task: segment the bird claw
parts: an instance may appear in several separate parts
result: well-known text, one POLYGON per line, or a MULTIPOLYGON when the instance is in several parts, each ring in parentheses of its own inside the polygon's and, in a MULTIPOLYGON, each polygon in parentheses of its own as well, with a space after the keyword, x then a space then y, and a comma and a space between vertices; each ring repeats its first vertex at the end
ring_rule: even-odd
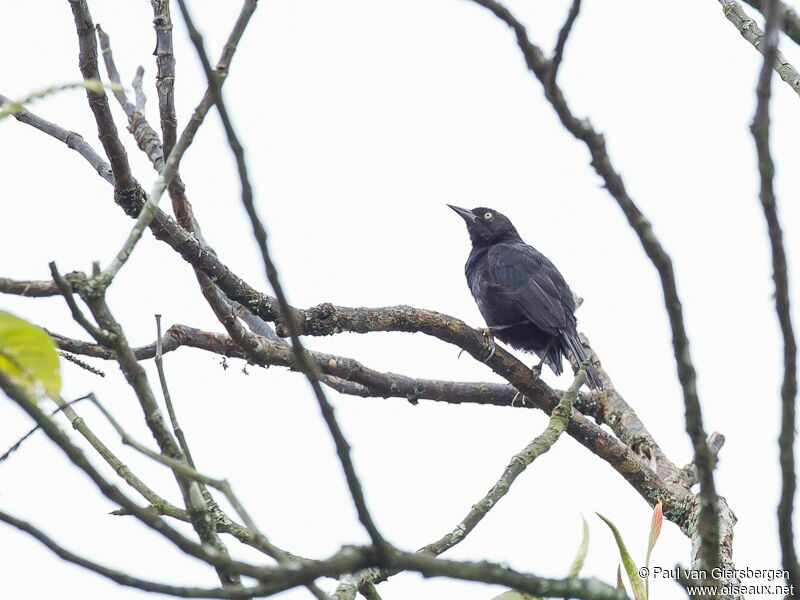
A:
POLYGON ((534 376, 534 380, 538 380, 540 378, 542 369, 542 360, 539 364, 531 366, 531 370, 534 376))
POLYGON ((487 358, 481 362, 486 363, 495 355, 496 345, 494 341, 494 336, 491 328, 483 328, 479 330, 487 340, 487 343, 490 349, 490 352, 487 358))

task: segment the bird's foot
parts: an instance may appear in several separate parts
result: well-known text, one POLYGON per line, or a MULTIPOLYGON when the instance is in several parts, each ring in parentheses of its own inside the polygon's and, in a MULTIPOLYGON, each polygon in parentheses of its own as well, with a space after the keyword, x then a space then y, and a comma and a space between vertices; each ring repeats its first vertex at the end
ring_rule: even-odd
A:
POLYGON ((496 349, 496 345, 494 341, 494 333, 492 328, 481 328, 477 330, 486 338, 488 347, 490 350, 490 352, 486 359, 482 361, 486 363, 494 356, 496 349))
POLYGON ((531 370, 534 376, 534 380, 538 380, 539 379, 541 375, 542 367, 544 361, 540 361, 538 364, 531 366, 531 370))

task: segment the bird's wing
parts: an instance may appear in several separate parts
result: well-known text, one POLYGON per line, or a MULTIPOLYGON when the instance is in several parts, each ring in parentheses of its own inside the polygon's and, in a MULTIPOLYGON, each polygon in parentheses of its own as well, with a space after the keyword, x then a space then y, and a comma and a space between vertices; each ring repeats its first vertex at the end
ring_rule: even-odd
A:
POLYGON ((529 245, 518 242, 509 244, 498 244, 491 248, 487 257, 487 274, 494 285, 494 291, 513 303, 534 325, 547 332, 554 335, 568 327, 568 322, 573 321, 574 301, 571 291, 556 268, 545 256, 529 245))

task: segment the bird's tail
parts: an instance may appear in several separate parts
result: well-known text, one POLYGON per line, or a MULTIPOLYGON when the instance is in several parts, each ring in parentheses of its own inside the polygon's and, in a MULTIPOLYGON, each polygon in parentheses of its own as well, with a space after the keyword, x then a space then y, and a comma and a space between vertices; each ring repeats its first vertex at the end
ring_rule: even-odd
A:
MULTIPOLYGON (((576 332, 565 332, 564 337, 570 350, 575 357, 579 364, 587 358, 585 351, 576 332)), ((587 382, 590 388, 595 389, 602 389, 603 387, 602 383, 594 367, 590 364, 586 370, 587 378, 587 382)))

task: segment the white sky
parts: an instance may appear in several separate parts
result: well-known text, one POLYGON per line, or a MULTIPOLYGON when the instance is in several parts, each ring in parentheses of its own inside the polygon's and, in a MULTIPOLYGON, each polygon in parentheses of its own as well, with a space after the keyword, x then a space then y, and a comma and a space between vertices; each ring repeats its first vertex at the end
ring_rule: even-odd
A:
MULTIPOLYGON (((463 224, 444 204, 494 207, 510 216, 524 238, 552 259, 585 302, 577 315, 613 380, 667 453, 680 467, 691 459, 660 285, 634 234, 590 167, 586 148, 561 128, 537 81, 527 71, 510 30, 483 9, 463 0, 391 2, 262 2, 238 50, 225 91, 227 104, 246 148, 259 210, 270 232, 270 246, 292 303, 303 308, 323 301, 353 306, 409 305, 440 311, 483 326, 462 275, 469 244, 463 224)), ((777 451, 782 348, 773 307, 769 247, 759 201, 751 123, 760 57, 725 18, 717 1, 646 2, 585 2, 560 70, 560 82, 574 111, 604 131, 613 162, 674 261, 696 367, 706 429, 726 435, 716 485, 739 518, 733 547, 738 568, 780 568, 775 512, 779 490, 777 451)), ((277 368, 262 370, 231 359, 225 372, 217 357, 183 348, 165 359, 173 398, 201 471, 229 479, 270 540, 295 553, 324 558, 346 543, 364 542, 327 430, 303 376, 277 368)), ((547 424, 543 414, 529 410, 341 397, 330 391, 376 521, 393 544, 413 551, 453 528, 499 476, 509 459, 547 424)), ((567 437, 533 464, 476 530, 447 557, 497 561, 544 576, 564 577, 580 540, 581 514, 590 521, 591 539, 584 573, 613 583, 618 558, 611 534, 593 513, 597 510, 616 522, 637 562, 643 562, 651 509, 608 465, 567 437)), ((113 203, 111 190, 77 154, 33 129, 6 118, 0 125, 0 274, 21 279, 48 279, 47 261, 56 259, 62 273, 109 261, 133 224, 113 203)), ((215 585, 215 574, 129 519, 107 516, 112 506, 39 434, 0 467, 0 507, 38 525, 70 549, 142 577, 182 584, 215 585)), ((198 135, 180 170, 205 235, 225 263, 256 287, 268 290, 239 196, 235 166, 214 113, 198 135)), ((148 233, 110 291, 109 302, 135 346, 154 340, 154 312, 172 322, 220 331, 185 262, 148 233)), ((50 85, 78 80, 77 43, 68 2, 9 3, 0 22, 0 93, 15 98, 50 85)), ((357 358, 372 367, 428 378, 498 381, 490 369, 431 337, 397 333, 308 340, 308 347, 357 358)), ((11 598, 146 597, 64 563, 24 535, 0 527, 5 593, 11 598)), ((776 183, 797 301, 800 172, 796 167, 800 98, 776 77, 772 109, 776 183)), ((146 66, 149 121, 158 126, 150 3, 92 0, 92 16, 109 33, 122 79, 129 82, 138 63, 146 66)), ((141 441, 151 443, 134 397, 114 365, 92 361, 108 374, 104 380, 64 364, 64 397, 94 392, 141 441)), ((488 599, 501 589, 403 574, 380 586, 382 597, 488 599)), ((83 94, 74 90, 36 103, 30 110, 82 135, 99 151, 96 129, 83 94)), ((206 87, 197 61, 176 13, 177 105, 181 128, 206 87)), ((120 447, 110 429, 90 406, 78 406, 85 419, 140 477, 177 503, 180 497, 167 471, 120 447)), ((60 332, 86 339, 60 299, 25 300, 3 295, 0 307, 60 332)), ((535 41, 549 52, 570 2, 509 2, 535 41)), ((197 0, 191 6, 212 57, 216 57, 241 5, 197 0)), ((671 524, 665 525, 651 562, 664 568, 689 562, 689 541, 671 524)), ((29 428, 30 421, 11 402, 1 402, 1 451, 29 428)), ((124 129, 124 115, 111 101, 137 177, 147 190, 155 174, 124 129)), ((655 581, 653 598, 686 597, 672 581, 655 581)), ((800 52, 781 40, 790 61, 800 67, 800 52)), ((570 380, 545 371, 547 382, 563 388, 570 380)), ((230 542, 236 556, 258 559, 230 542)), ((301 588, 280 598, 309 597, 301 588)))

